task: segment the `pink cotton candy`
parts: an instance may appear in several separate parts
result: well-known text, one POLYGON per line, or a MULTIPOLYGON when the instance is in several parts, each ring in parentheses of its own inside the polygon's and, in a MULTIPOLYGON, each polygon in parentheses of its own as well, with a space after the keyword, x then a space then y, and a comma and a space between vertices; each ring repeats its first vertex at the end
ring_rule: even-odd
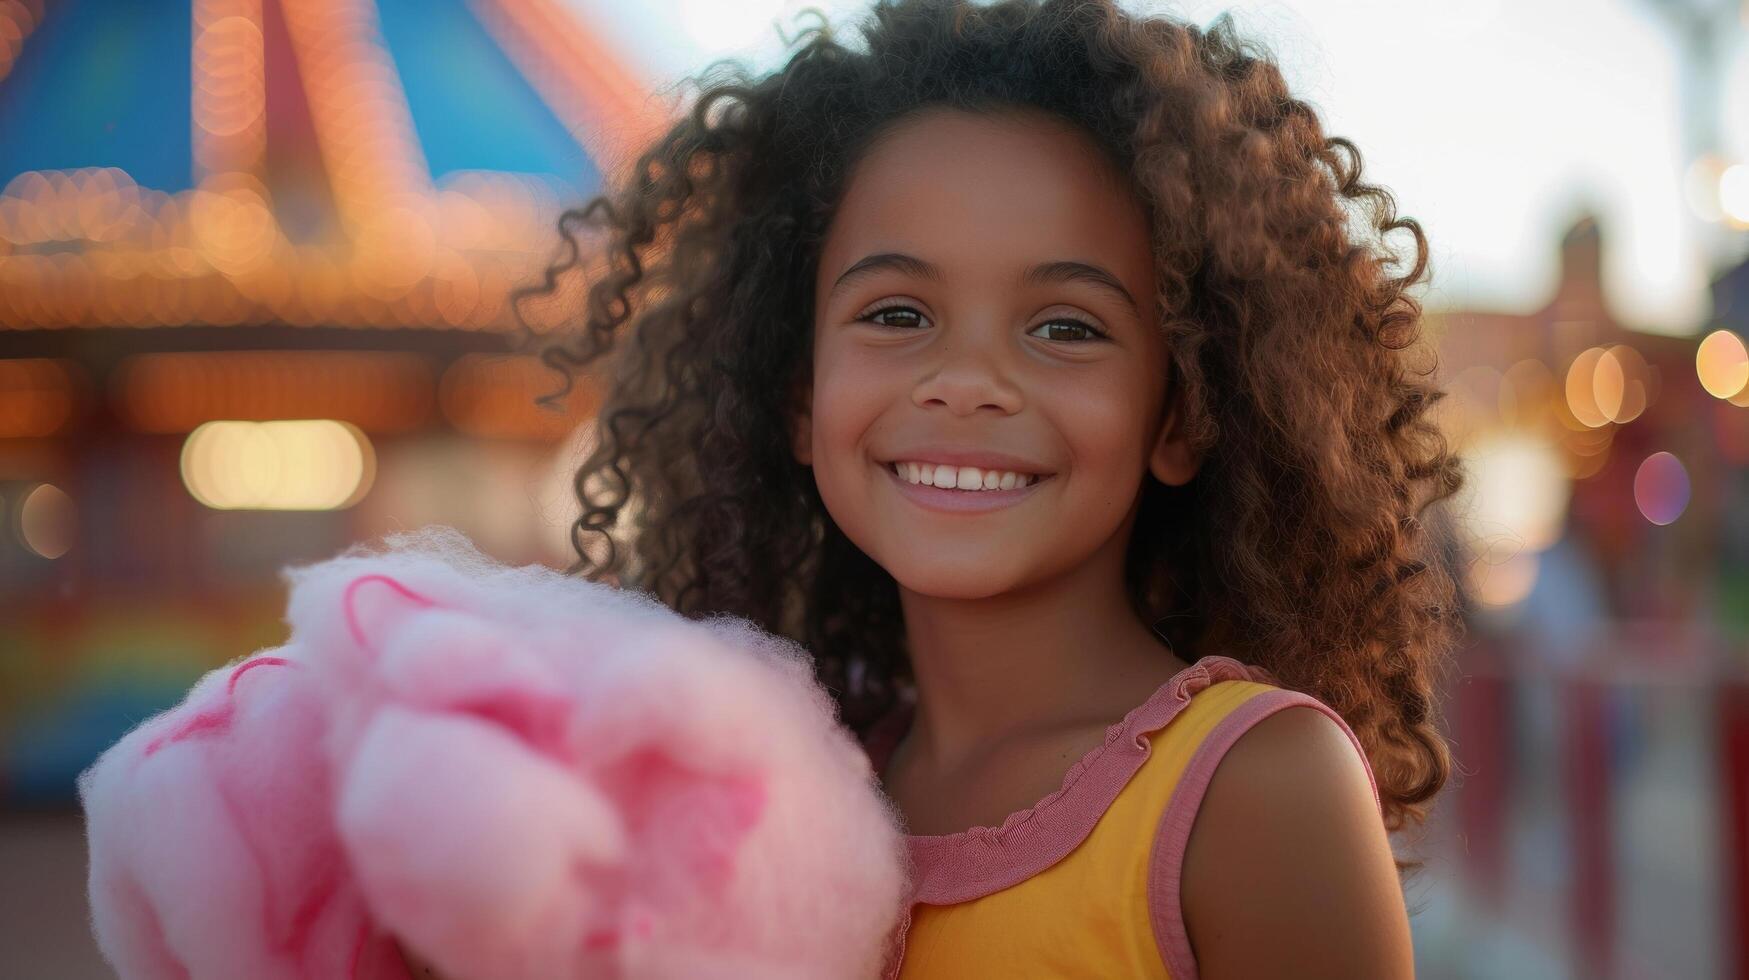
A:
POLYGON ((323 977, 404 980, 397 941, 455 980, 669 977, 878 977, 907 887, 899 819, 799 647, 736 618, 687 621, 647 596, 563 576, 545 567, 506 568, 483 557, 456 532, 436 527, 288 572, 290 642, 204 676, 179 706, 142 724, 110 749, 79 780, 88 817, 92 919, 102 951, 124 978, 323 977))

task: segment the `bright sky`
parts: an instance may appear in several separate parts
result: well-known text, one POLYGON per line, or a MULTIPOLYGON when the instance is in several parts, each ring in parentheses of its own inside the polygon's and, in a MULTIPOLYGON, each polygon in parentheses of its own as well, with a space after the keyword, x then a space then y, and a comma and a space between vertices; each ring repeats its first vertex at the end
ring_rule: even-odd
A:
MULTIPOLYGON (((1701 225, 1685 202, 1678 63, 1670 31, 1649 0, 1284 0, 1269 2, 1122 0, 1129 9, 1172 13, 1203 25, 1230 8, 1243 31, 1270 46, 1296 93, 1320 109, 1327 133, 1350 137, 1362 150, 1368 180, 1393 190, 1400 212, 1422 221, 1433 249, 1433 281, 1425 295, 1429 307, 1530 312, 1545 303, 1557 274, 1555 246, 1563 230, 1587 207, 1599 213, 1605 237, 1606 289, 1618 319, 1637 329, 1684 334, 1705 327, 1709 306, 1701 225)), ((818 6, 850 37, 867 0, 640 0, 568 0, 665 83, 695 73, 716 57, 741 57, 763 70, 778 66, 783 51, 773 21, 788 29, 800 7, 818 6)), ((1729 158, 1749 161, 1749 57, 1739 29, 1719 108, 1729 158)), ((1726 242, 1741 257, 1749 236, 1738 232, 1726 242)))

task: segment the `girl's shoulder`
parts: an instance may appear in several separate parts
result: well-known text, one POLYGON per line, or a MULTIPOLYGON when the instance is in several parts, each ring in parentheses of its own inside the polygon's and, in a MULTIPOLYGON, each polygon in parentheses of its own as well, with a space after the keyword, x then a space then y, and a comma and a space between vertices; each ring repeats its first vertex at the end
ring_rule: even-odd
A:
MULTIPOLYGON (((1186 709, 1185 721, 1198 709, 1206 718, 1177 732, 1187 762, 1176 778, 1153 840, 1149 892, 1154 932, 1172 977, 1196 977, 1199 964, 1221 958, 1221 973, 1270 975, 1334 945, 1324 941, 1332 930, 1349 928, 1334 919, 1363 908, 1395 918, 1403 908, 1376 781, 1364 748, 1341 714, 1315 697, 1262 680, 1211 688, 1204 702, 1186 709), (1271 937, 1268 943, 1221 944, 1216 936, 1271 937), (1292 923, 1291 935, 1278 934, 1280 923, 1292 923)), ((1338 944, 1351 959, 1327 964, 1332 975, 1396 975, 1403 950, 1392 945, 1407 929, 1351 929, 1355 942, 1338 944)))
POLYGON ((1140 728, 1152 739, 1153 768, 1169 772, 1174 808, 1195 813, 1219 770, 1228 781, 1235 771, 1255 769, 1269 771, 1301 760, 1308 748, 1321 749, 1324 755, 1359 765, 1378 811, 1377 786, 1363 745, 1340 713, 1313 695, 1283 686, 1268 669, 1218 655, 1205 657, 1179 675, 1145 707, 1158 716, 1140 728))

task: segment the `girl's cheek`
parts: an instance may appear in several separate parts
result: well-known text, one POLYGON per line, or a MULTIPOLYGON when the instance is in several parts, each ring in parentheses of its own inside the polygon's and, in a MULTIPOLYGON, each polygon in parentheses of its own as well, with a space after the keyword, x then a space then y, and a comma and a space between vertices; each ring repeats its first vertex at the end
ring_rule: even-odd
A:
POLYGON ((851 358, 835 362, 828 361, 817 365, 815 383, 814 420, 818 448, 829 453, 856 451, 870 429, 876 425, 882 415, 907 396, 902 380, 896 377, 891 368, 869 358, 851 358))

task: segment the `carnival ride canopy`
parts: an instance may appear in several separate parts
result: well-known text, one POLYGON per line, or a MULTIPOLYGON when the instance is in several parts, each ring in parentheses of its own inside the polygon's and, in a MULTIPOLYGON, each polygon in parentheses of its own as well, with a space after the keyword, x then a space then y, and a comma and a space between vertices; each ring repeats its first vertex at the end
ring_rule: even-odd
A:
POLYGON ((142 4, 133 0, 0 1, 0 329, 257 324, 504 330, 514 326, 506 296, 553 256, 557 215, 597 192, 666 113, 625 60, 557 0, 204 0, 142 4))

